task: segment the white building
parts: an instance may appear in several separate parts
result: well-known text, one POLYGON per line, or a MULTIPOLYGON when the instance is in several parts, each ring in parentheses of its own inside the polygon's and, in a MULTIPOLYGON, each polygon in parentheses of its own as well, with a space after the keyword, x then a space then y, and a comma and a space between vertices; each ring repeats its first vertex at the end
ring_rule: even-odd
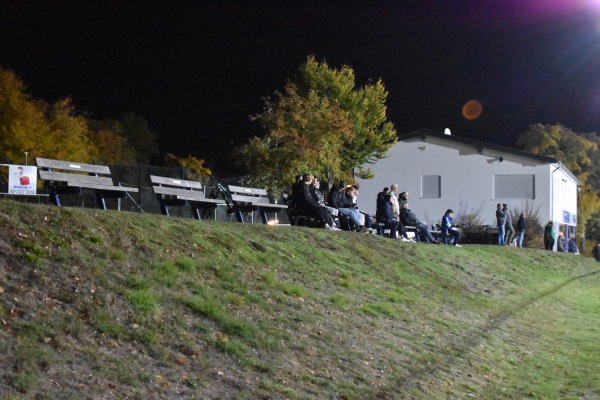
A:
POLYGON ((559 160, 518 150, 426 130, 421 130, 401 136, 398 141, 387 153, 388 157, 380 160, 370 166, 376 176, 371 180, 356 179, 360 185, 359 206, 362 211, 375 215, 377 194, 394 183, 399 183, 399 192, 408 191, 410 208, 425 223, 430 225, 440 223, 442 216, 449 207, 455 211, 455 220, 462 213, 476 213, 482 217, 483 224, 496 225, 495 214, 497 203, 507 203, 512 210, 536 210, 541 224, 554 220, 554 226, 566 226, 572 228, 577 224, 577 193, 580 182, 559 160))

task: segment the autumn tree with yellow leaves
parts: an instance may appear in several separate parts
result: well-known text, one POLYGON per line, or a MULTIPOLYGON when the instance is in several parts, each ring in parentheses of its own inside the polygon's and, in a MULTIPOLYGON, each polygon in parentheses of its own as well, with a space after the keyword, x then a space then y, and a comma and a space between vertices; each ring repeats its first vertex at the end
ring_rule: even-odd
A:
POLYGON ((578 230, 589 239, 600 240, 600 227, 597 222, 600 218, 600 137, 595 133, 578 133, 560 124, 545 125, 541 124, 535 124, 530 126, 528 130, 520 136, 517 142, 518 146, 529 152, 559 159, 578 177, 582 184, 578 197, 578 230))
POLYGON ((82 162, 100 161, 106 163, 148 162, 150 157, 158 153, 155 134, 151 132, 145 120, 132 114, 126 114, 119 120, 96 121, 88 118, 77 110, 71 99, 67 97, 51 104, 33 98, 27 93, 25 84, 11 71, 0 68, 0 153, 4 162, 11 163, 23 163, 25 151, 30 158, 41 157, 82 162))

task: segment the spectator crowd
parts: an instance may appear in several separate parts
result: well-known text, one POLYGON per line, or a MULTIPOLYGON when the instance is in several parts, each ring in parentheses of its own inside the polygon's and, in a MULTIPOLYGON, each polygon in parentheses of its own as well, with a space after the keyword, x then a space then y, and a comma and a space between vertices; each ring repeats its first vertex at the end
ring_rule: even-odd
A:
MULTIPOLYGON (((318 178, 310 174, 297 176, 288 196, 289 215, 292 224, 323 228, 331 230, 346 230, 360 233, 365 232, 375 233, 400 241, 414 243, 418 241, 435 244, 446 243, 460 248, 461 230, 453 223, 454 211, 448 208, 442 217, 438 229, 421 221, 410 208, 407 191, 399 192, 399 185, 394 183, 377 194, 375 216, 371 216, 360 210, 358 205, 359 187, 355 185, 348 185, 344 180, 327 191, 322 187, 318 178)), ((515 225, 507 203, 498 203, 495 216, 498 230, 497 245, 504 246, 522 247, 526 230, 526 214, 521 212, 515 225)), ((560 251, 579 254, 575 234, 571 234, 567 239, 562 231, 555 231, 552 221, 548 223, 544 229, 544 245, 546 250, 553 250, 555 246, 560 251)), ((594 250, 594 256, 600 262, 600 243, 594 250)))

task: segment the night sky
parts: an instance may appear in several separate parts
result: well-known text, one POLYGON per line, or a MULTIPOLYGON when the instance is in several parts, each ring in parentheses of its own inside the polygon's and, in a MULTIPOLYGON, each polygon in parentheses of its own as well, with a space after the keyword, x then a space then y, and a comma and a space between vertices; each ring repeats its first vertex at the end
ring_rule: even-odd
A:
POLYGON ((116 118, 129 111, 148 120, 151 129, 158 134, 161 151, 204 158, 215 171, 228 171, 229 160, 225 155, 262 130, 247 117, 262 110, 262 98, 282 89, 288 79, 292 79, 309 54, 335 68, 346 64, 354 69, 359 86, 381 78, 388 92, 388 115, 400 135, 423 127, 440 132, 449 127, 454 135, 510 146, 531 123, 561 123, 578 132, 600 132, 600 0, 580 0, 344 1, 298 2, 290 6, 281 1, 171 1, 158 2, 104 1, 20 1, 0 2, 0 66, 14 71, 25 83, 33 97, 51 102, 70 95, 78 109, 97 119, 116 118), (477 100, 483 107, 481 114, 471 121, 463 116, 463 106, 470 100, 477 100))

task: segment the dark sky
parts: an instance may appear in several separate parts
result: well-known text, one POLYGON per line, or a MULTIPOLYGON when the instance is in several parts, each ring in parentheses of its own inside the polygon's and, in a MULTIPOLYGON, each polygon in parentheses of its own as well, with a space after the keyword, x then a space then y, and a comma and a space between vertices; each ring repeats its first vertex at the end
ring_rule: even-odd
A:
POLYGON ((354 69, 359 85, 381 78, 389 92, 387 113, 400 135, 423 127, 441 132, 448 127, 455 135, 507 145, 514 144, 516 137, 534 123, 561 123, 579 132, 600 132, 600 0, 516 0, 324 1, 319 2, 247 1, 37 1, 0 1, 0 66, 14 71, 26 84, 33 97, 50 101, 71 95, 77 108, 98 119, 115 118, 128 111, 145 118, 160 138, 160 150, 182 156, 190 154, 207 160, 216 171, 226 170, 228 150, 245 142, 261 130, 247 118, 262 110, 262 97, 281 89, 297 72, 299 66, 310 54, 336 68, 346 64, 354 69), (484 110, 476 120, 464 119, 461 107, 473 98, 481 103, 484 110))

